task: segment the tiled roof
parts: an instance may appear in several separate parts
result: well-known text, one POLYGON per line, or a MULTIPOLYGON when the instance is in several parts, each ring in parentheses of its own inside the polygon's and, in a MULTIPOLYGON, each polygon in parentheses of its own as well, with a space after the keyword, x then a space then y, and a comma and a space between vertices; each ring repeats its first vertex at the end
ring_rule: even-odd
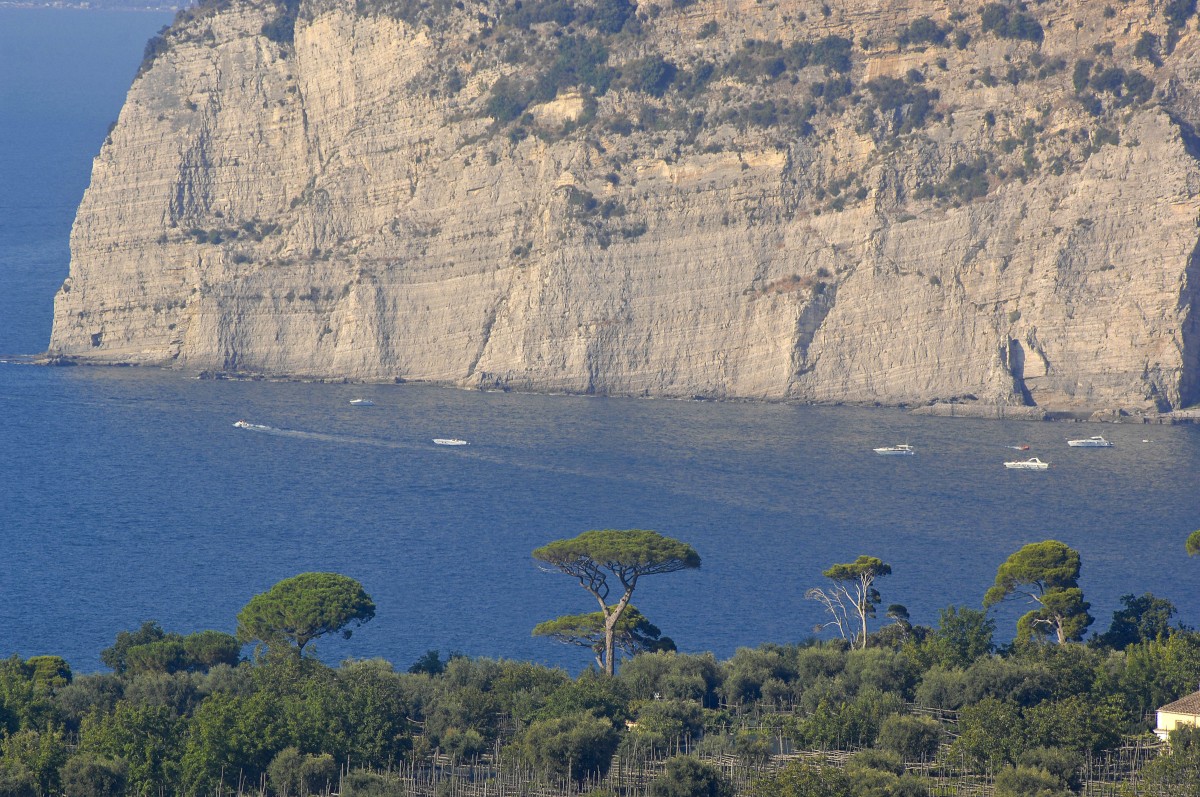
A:
POLYGON ((1158 711, 1173 713, 1200 715, 1200 690, 1159 708, 1158 711))

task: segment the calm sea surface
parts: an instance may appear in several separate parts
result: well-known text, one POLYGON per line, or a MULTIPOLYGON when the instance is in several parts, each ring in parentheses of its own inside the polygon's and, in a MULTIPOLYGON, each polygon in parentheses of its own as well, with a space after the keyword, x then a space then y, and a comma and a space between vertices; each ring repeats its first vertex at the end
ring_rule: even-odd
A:
MULTIPOLYGON (((935 623, 938 609, 951 603, 977 606, 1002 559, 1024 543, 1054 537, 1082 551, 1085 589, 1102 631, 1121 594, 1152 591, 1177 603, 1183 622, 1200 626, 1200 563, 1184 557, 1182 539, 1200 525, 1200 427, 1084 426, 914 418, 900 411, 486 394, 413 386, 345 386, 197 381, 184 374, 126 369, 51 369, 0 363, 0 655, 60 653, 79 671, 99 669, 98 653, 120 631, 153 617, 170 630, 234 629, 236 612, 250 597, 282 578, 307 570, 341 571, 362 581, 378 605, 377 618, 349 639, 318 642, 323 658, 382 656, 406 666, 428 648, 533 660, 579 669, 587 655, 528 636, 534 623, 563 613, 595 610, 584 592, 565 577, 539 572, 528 554, 535 546, 592 528, 648 527, 693 543, 705 561, 702 570, 645 579, 634 602, 685 650, 731 655, 737 646, 804 639, 821 612, 802 596, 829 564, 869 552, 891 563, 895 574, 879 582, 885 603, 905 603, 918 622, 935 623), (1007 472, 1001 465, 1017 442, 1054 464, 1049 472, 1007 472), (1110 450, 1067 449, 1064 438, 1100 433, 1118 444, 1110 450), (911 441, 921 452, 914 458, 877 458, 872 446, 911 441), (429 443, 440 435, 468 438, 470 447, 449 450, 429 443), (273 428, 264 432, 235 429, 240 417, 273 428), (347 401, 362 396, 377 406, 354 409, 347 401)), ((168 20, 164 15, 0 9, 0 353, 35 353, 48 344, 52 295, 67 273, 69 228, 94 156, 133 76, 145 39, 168 20)), ((999 616, 1004 634, 1011 633, 1016 608, 999 616)))

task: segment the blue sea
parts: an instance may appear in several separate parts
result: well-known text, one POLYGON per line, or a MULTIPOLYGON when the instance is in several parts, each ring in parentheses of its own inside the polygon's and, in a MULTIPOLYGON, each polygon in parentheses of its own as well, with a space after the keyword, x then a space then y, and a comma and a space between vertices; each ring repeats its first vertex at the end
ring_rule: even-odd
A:
MULTIPOLYGON (((819 606, 803 597, 830 564, 870 553, 892 564, 893 574, 879 582, 884 604, 905 603, 918 623, 936 623, 938 610, 950 604, 978 606, 1000 563, 1024 543, 1056 537, 1081 551, 1083 586, 1102 631, 1122 594, 1149 591, 1176 602, 1182 622, 1200 626, 1200 560, 1188 561, 1182 540, 1200 525, 1200 427, 1092 426, 914 417, 900 410, 472 393, 419 385, 363 386, 196 380, 192 374, 138 369, 49 368, 0 363, 0 655, 60 654, 78 671, 101 670, 98 654, 119 632, 153 618, 175 632, 235 628, 237 612, 250 597, 286 577, 309 570, 337 571, 360 579, 378 606, 377 617, 348 639, 321 640, 317 652, 328 661, 381 655, 404 668, 428 649, 537 661, 577 671, 589 663, 588 653, 530 637, 531 626, 544 619, 598 608, 570 578, 540 571, 529 554, 537 546, 593 528, 650 528, 691 543, 704 558, 701 570, 645 578, 633 602, 682 648, 727 657, 739 646, 803 640, 822 618, 819 606), (1047 473, 1006 471, 1002 461, 1033 454, 1053 464, 1047 473), (1101 433, 1117 444, 1108 450, 1069 449, 1064 439, 1101 433), (912 442, 916 457, 877 457, 873 446, 912 442), (434 436, 469 439, 462 449, 433 446, 434 436), (239 418, 271 428, 261 431, 233 428, 239 418), (350 407, 358 396, 375 400, 374 407, 350 407), (1026 442, 1027 455, 1005 447, 1026 442)), ((68 272, 68 233, 95 154, 134 74, 145 40, 169 19, 164 14, 0 9, 0 353, 40 353, 48 344, 53 294, 68 272)), ((1010 605, 996 616, 1006 638, 1023 607, 1010 605)))

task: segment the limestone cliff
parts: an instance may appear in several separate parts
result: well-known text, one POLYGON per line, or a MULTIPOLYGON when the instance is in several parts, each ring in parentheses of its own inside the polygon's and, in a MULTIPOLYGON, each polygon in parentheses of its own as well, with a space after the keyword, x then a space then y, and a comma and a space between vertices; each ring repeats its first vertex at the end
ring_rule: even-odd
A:
POLYGON ((306 378, 401 379, 526 390, 900 404, 952 399, 1053 408, 1176 408, 1200 401, 1200 142, 1191 131, 1200 118, 1200 33, 1188 2, 1051 0, 1026 6, 931 0, 648 0, 392 1, 301 0, 298 6, 235 0, 187 11, 154 46, 99 157, 73 229, 71 273, 57 297, 50 354, 88 362, 121 362, 306 378))

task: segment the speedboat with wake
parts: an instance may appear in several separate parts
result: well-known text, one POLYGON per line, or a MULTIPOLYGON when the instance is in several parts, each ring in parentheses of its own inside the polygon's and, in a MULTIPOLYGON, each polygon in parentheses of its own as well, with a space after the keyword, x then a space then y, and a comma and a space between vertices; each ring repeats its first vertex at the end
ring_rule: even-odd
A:
POLYGON ((444 446, 465 446, 469 444, 466 440, 454 438, 435 438, 432 442, 437 445, 444 446))
POLYGON ((251 423, 245 420, 239 420, 233 423, 234 427, 243 429, 259 431, 269 431, 271 427, 264 425, 251 423))
POLYGON ((910 444, 900 444, 899 445, 875 448, 873 450, 877 455, 892 456, 910 456, 915 455, 915 450, 910 444))

